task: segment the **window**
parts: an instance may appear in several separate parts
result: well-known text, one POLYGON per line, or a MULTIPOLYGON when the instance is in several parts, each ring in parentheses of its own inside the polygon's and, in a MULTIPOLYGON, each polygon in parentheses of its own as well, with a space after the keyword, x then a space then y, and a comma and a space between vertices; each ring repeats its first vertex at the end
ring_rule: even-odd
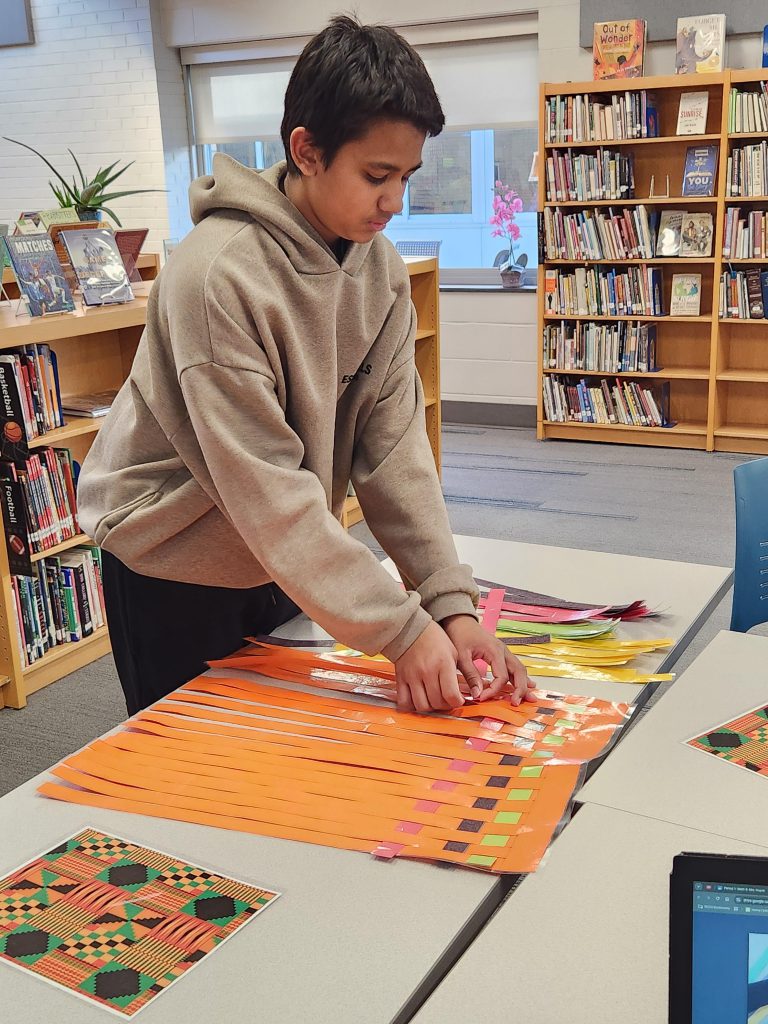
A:
MULTIPOLYGON (((465 22, 401 30, 423 57, 446 113, 446 128, 440 136, 425 142, 422 168, 413 175, 405 194, 402 214, 392 219, 386 233, 393 242, 439 240, 442 283, 497 284, 499 266, 510 258, 509 237, 494 237, 494 184, 499 181, 519 196, 523 207, 514 217, 519 233, 512 255, 519 266, 525 266, 524 284, 534 285, 537 260, 536 185, 528 179, 537 142, 538 73, 536 35, 515 33, 536 31, 528 22, 517 27, 514 19, 470 19, 465 22), (423 39, 443 38, 450 41, 421 43, 423 39)), ((285 157, 279 135, 285 89, 296 57, 284 49, 276 56, 220 62, 210 57, 188 67, 194 131, 200 173, 210 171, 214 152, 226 152, 247 166, 262 169, 285 157)))
POLYGON ((534 285, 538 250, 536 216, 536 184, 529 180, 534 152, 538 145, 537 114, 537 51, 535 37, 509 37, 418 47, 431 75, 446 113, 447 127, 441 135, 425 143, 422 168, 413 175, 406 192, 402 214, 391 221, 386 234, 394 241, 440 240, 441 282, 446 283, 498 283, 498 267, 509 258, 509 239, 494 236, 493 210, 494 186, 498 180, 520 197, 523 210, 514 216, 521 235, 514 245, 514 260, 525 267, 524 284, 534 285))
POLYGON ((201 146, 200 170, 203 174, 212 172, 213 154, 217 152, 225 153, 245 166, 261 170, 269 167, 284 158, 284 149, 280 139, 262 139, 244 143, 212 143, 201 146))

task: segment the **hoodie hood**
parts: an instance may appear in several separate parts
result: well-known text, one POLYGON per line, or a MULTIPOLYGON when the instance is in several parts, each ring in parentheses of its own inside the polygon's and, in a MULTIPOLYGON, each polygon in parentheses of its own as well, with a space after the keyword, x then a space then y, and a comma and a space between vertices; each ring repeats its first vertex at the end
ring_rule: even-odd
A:
MULTIPOLYGON (((338 273, 340 263, 326 242, 280 189, 287 172, 287 165, 284 160, 261 172, 244 166, 226 154, 216 153, 213 159, 213 174, 202 176, 192 182, 189 192, 191 218, 195 224, 222 211, 233 211, 248 216, 261 225, 281 247, 296 270, 304 274, 338 273)), ((370 243, 349 242, 341 267, 350 276, 358 273, 373 244, 384 242, 380 235, 370 243)))

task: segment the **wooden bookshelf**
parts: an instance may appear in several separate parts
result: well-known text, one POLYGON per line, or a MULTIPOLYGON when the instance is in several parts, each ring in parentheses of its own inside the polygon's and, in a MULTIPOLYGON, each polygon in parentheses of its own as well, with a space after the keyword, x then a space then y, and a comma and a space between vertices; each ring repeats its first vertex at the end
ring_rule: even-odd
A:
MULTIPOLYGON (((410 276, 412 299, 417 313, 416 348, 416 364, 421 380, 424 393, 426 425, 438 472, 441 466, 441 413, 440 398, 439 295, 438 264, 436 258, 406 257, 405 261, 410 276)), ((343 525, 348 528, 364 519, 357 497, 351 496, 346 500, 342 520, 343 525)))
POLYGON ((718 319, 720 276, 729 264, 768 269, 768 258, 724 260, 722 254, 726 209, 732 206, 768 206, 768 197, 726 197, 727 159, 735 146, 764 139, 764 133, 729 133, 728 115, 731 86, 744 89, 768 79, 768 68, 707 75, 645 77, 638 79, 541 85, 540 96, 539 159, 539 211, 558 206, 574 210, 613 206, 618 209, 644 204, 656 208, 694 209, 713 213, 714 231, 712 257, 697 259, 679 257, 636 260, 543 260, 539 267, 538 291, 539 329, 538 362, 537 436, 542 439, 561 438, 763 454, 768 454, 768 320, 718 319), (659 266, 663 274, 665 309, 669 308, 672 273, 702 273, 701 316, 567 316, 545 312, 544 273, 548 267, 594 266, 659 266), (667 428, 633 427, 620 424, 560 423, 545 420, 542 387, 545 375, 553 373, 569 376, 670 380, 671 417, 677 425, 667 428), (628 321, 656 323, 659 372, 651 374, 628 373, 622 374, 550 369, 543 366, 543 327, 559 321, 608 322, 628 321), (547 143, 544 114, 548 97, 641 91, 654 94, 658 111, 660 138, 576 143, 547 143), (548 153, 566 150, 590 152, 600 148, 633 152, 636 199, 553 203, 547 196, 545 161, 548 153), (718 144, 719 156, 715 193, 713 197, 641 198, 648 195, 651 175, 655 176, 656 190, 663 189, 669 173, 671 193, 681 192, 686 148, 702 143, 718 144), (680 95, 684 92, 705 90, 710 94, 705 134, 675 136, 680 95))
MULTIPOLYGON (((140 295, 130 303, 33 319, 24 314, 17 316, 17 301, 0 305, 0 349, 10 349, 24 344, 46 342, 56 350, 62 394, 74 394, 119 387, 127 377, 146 321, 147 295, 140 295)), ((31 693, 107 654, 110 649, 108 630, 105 626, 79 642, 57 646, 28 667, 23 667, 19 651, 7 551, 4 543, 0 547, 0 707, 22 708, 31 693)), ((69 448, 78 462, 82 461, 103 421, 97 419, 74 417, 67 420, 66 425, 29 442, 32 449, 50 445, 69 448)), ((139 270, 148 283, 156 277, 160 267, 159 255, 143 253, 139 260, 139 270)), ((90 541, 84 534, 32 558, 34 562, 90 541)), ((6 290, 12 298, 19 296, 11 273, 7 270, 2 279, 6 290)))

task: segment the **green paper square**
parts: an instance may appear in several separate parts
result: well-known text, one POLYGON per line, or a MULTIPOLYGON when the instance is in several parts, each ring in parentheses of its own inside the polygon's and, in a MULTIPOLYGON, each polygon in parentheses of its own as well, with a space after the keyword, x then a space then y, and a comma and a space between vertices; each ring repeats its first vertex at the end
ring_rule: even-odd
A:
POLYGON ((551 734, 544 737, 542 742, 545 744, 554 745, 563 745, 566 741, 566 737, 553 734, 551 734))
POLYGON ((467 860, 467 864, 473 864, 479 866, 483 866, 492 867, 497 858, 489 856, 477 855, 471 855, 467 860))
POLYGON ((566 719, 561 719, 555 723, 555 727, 568 729, 572 729, 577 728, 579 723, 577 721, 566 719))
POLYGON ((532 797, 533 789, 512 789, 507 792, 506 799, 509 800, 528 800, 532 797))
POLYGON ((503 847, 507 845, 509 837, 502 835, 486 835, 481 840, 480 845, 498 847, 503 847))
POLYGON ((542 750, 533 752, 531 756, 541 758, 549 758, 551 754, 547 751, 542 750))
POLYGON ((520 771, 520 778, 540 778, 543 772, 543 766, 528 766, 522 768, 520 771))
POLYGON ((522 816, 522 813, 517 811, 513 811, 511 812, 499 812, 493 819, 494 823, 507 824, 518 824, 522 816))

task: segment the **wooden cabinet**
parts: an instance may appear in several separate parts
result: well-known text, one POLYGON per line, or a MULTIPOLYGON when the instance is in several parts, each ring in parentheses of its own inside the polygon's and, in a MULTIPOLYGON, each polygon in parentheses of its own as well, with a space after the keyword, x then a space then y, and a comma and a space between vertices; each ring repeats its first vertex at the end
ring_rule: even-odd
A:
MULTIPOLYGON (((17 301, 0 305, 0 349, 5 350, 32 343, 48 343, 56 353, 62 394, 80 394, 120 387, 127 377, 145 324, 147 299, 145 294, 126 304, 82 309, 74 313, 33 319, 25 315, 16 315, 17 301)), ((0 546, 0 676, 6 677, 4 685, 0 685, 0 706, 23 707, 29 694, 108 653, 111 648, 106 626, 81 641, 58 646, 28 667, 23 667, 19 652, 10 574, 6 547, 3 542, 0 546)), ((83 417, 68 418, 65 426, 30 441, 31 450, 49 445, 69 448, 78 462, 82 462, 103 420, 83 417)), ((159 271, 159 258, 155 253, 140 256, 139 269, 146 281, 152 280, 159 271)), ((80 544, 89 543, 89 538, 82 535, 32 558, 34 562, 80 544)), ((9 280, 4 276, 3 283, 10 296, 18 295, 12 275, 7 271, 9 280)))
MULTIPOLYGON (((427 431, 438 471, 441 466, 440 352, 439 347, 439 297, 438 264, 435 258, 406 257, 404 261, 407 265, 411 283, 411 292, 417 316, 417 325, 415 357, 424 392, 427 431)), ((359 503, 353 495, 346 500, 342 521, 347 528, 361 521, 363 516, 359 503)))

